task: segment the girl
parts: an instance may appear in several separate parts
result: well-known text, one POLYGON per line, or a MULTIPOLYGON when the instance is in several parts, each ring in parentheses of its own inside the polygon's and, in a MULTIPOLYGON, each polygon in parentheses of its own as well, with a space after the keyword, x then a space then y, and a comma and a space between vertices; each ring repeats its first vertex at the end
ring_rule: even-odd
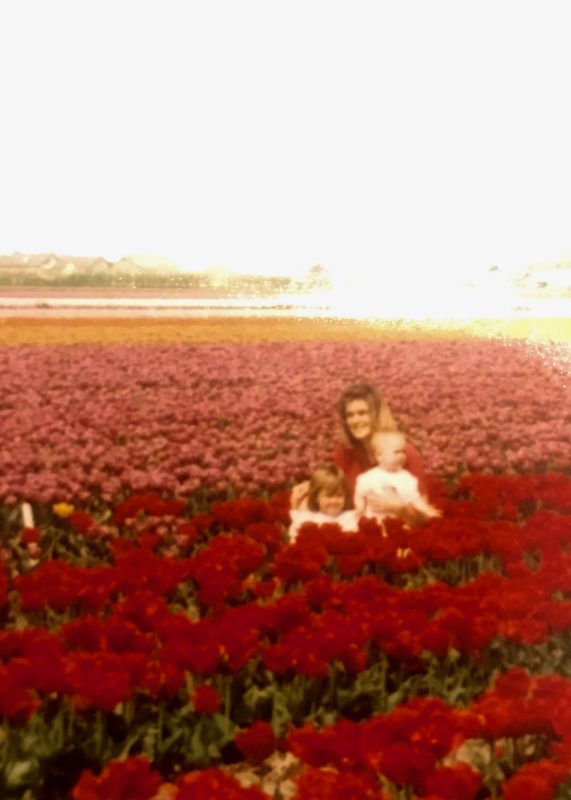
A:
POLYGON ((304 522, 325 523, 335 522, 345 531, 354 533, 358 529, 356 512, 349 509, 352 500, 351 493, 344 472, 334 464, 324 464, 315 469, 309 482, 307 496, 307 509, 290 509, 291 523, 288 534, 290 541, 295 541, 301 526, 304 522))

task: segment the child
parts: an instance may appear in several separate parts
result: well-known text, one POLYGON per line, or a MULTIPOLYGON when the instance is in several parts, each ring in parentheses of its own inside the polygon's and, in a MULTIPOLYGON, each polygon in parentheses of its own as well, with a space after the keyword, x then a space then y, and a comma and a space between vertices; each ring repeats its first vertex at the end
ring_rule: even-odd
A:
POLYGON ((292 543, 296 539, 301 525, 306 522, 323 523, 337 523, 344 531, 351 532, 357 531, 357 517, 354 510, 347 510, 350 503, 350 494, 345 475, 341 469, 332 463, 319 466, 315 469, 310 479, 307 497, 307 510, 295 509, 290 509, 291 525, 288 532, 289 538, 292 543))
POLYGON ((382 524, 382 520, 387 516, 401 518, 406 524, 417 524, 426 522, 432 518, 441 516, 441 512, 420 495, 417 478, 408 471, 403 468, 406 461, 406 440, 402 433, 395 431, 384 431, 373 434, 371 444, 378 466, 363 473, 357 477, 354 498, 355 509, 359 518, 363 516, 373 518, 382 524))

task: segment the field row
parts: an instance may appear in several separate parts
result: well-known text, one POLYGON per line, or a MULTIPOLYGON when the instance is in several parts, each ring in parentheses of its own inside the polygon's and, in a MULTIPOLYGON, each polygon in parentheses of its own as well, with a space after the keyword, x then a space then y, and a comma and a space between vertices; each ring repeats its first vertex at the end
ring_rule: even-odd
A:
POLYGON ((64 503, 43 509, 37 527, 21 528, 16 514, 8 523, 0 573, 0 714, 4 719, 0 752, 1 797, 64 800, 262 800, 281 797, 296 800, 470 800, 568 797, 571 764, 571 683, 569 679, 571 616, 571 478, 556 474, 521 476, 465 475, 453 489, 433 479, 430 489, 445 515, 420 530, 408 530, 396 521, 387 523, 388 538, 373 520, 362 520, 359 533, 345 534, 335 525, 306 525, 293 545, 287 541, 288 495, 280 492, 267 501, 254 498, 212 503, 206 512, 194 513, 187 503, 148 493, 133 495, 107 511, 91 515, 64 503))
POLYGON ((302 342, 127 345, 17 346, 0 348, 0 367, 3 377, 0 418, 5 444, 0 453, 0 499, 51 502, 67 498, 87 502, 95 496, 111 502, 129 491, 162 490, 183 496, 199 491, 221 496, 231 489, 240 493, 282 489, 307 476, 314 466, 330 458, 340 432, 334 406, 341 389, 358 378, 377 384, 411 441, 420 449, 428 473, 453 476, 465 471, 525 472, 571 469, 571 441, 568 436, 571 412, 565 349, 545 349, 516 342, 466 340, 351 342, 347 343, 302 342))
POLYGON ((571 319, 562 318, 486 319, 466 321, 450 320, 401 320, 355 319, 283 316, 263 317, 241 317, 228 315, 218 317, 184 318, 121 317, 111 316, 107 318, 5 317, 0 319, 0 345, 42 344, 135 343, 191 343, 214 342, 244 343, 256 341, 275 342, 309 342, 328 341, 332 342, 406 340, 429 339, 434 340, 471 338, 471 337, 527 340, 533 343, 567 343, 571 341, 571 319))

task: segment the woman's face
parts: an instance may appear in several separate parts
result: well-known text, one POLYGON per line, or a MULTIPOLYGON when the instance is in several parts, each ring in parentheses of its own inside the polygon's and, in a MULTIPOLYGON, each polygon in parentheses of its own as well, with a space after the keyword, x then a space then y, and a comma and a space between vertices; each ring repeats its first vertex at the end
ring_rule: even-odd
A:
POLYGON ((360 440, 367 439, 372 434, 373 428, 373 424, 368 403, 365 400, 358 399, 347 402, 345 409, 345 420, 350 432, 355 439, 360 440))

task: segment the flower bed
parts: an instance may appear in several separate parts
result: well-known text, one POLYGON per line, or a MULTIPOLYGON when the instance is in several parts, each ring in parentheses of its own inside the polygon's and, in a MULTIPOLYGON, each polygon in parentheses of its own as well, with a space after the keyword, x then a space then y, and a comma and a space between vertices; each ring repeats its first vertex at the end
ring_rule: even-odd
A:
POLYGON ((0 361, 4 382, 0 411, 5 445, 0 453, 0 521, 4 533, 0 553, 0 797, 10 800, 290 800, 481 800, 492 797, 565 800, 571 793, 571 514, 568 371, 567 346, 535 347, 521 342, 389 335, 373 326, 276 321, 187 323, 4 322, 0 361), (430 496, 445 514, 416 533, 393 523, 385 540, 374 523, 362 523, 359 534, 345 535, 334 525, 305 527, 294 545, 287 543, 289 486, 330 455, 337 436, 334 405, 341 388, 360 377, 378 385, 422 456, 430 477, 430 496), (23 528, 19 502, 31 501, 34 520, 23 528))
POLYGON ((476 470, 529 472, 571 469, 571 444, 567 435, 571 416, 564 350, 534 348, 522 342, 470 340, 426 340, 422 341, 278 342, 198 344, 13 346, 0 348, 0 369, 5 379, 0 405, 0 420, 7 445, 0 452, 0 499, 9 504, 23 499, 51 504, 62 497, 84 503, 97 499, 112 503, 131 491, 162 490, 185 497, 201 491, 220 498, 229 490, 249 494, 286 488, 330 455, 338 434, 333 405, 342 388, 360 376, 378 385, 390 402, 396 417, 422 453, 428 472, 450 476, 476 470))
POLYGON ((146 492, 91 515, 66 503, 36 508, 39 527, 23 529, 14 511, 9 517, 0 600, 5 625, 0 637, 2 798, 126 800, 271 797, 316 798, 470 800, 487 797, 567 798, 571 765, 571 548, 571 478, 550 474, 524 476, 465 475, 451 487, 431 478, 431 495, 445 514, 421 530, 409 531, 393 522, 385 540, 374 522, 362 522, 359 534, 345 535, 334 525, 305 525, 295 544, 287 544, 288 494, 214 502, 197 514, 190 503, 146 492))
POLYGON ((395 320, 294 317, 290 316, 231 316, 227 313, 220 317, 183 318, 131 317, 127 316, 91 317, 86 309, 86 317, 7 317, 0 321, 0 345, 38 344, 135 343, 202 343, 207 342, 248 343, 254 341, 281 342, 417 340, 421 339, 506 338, 548 343, 571 341, 571 320, 567 317, 460 320, 395 320))

